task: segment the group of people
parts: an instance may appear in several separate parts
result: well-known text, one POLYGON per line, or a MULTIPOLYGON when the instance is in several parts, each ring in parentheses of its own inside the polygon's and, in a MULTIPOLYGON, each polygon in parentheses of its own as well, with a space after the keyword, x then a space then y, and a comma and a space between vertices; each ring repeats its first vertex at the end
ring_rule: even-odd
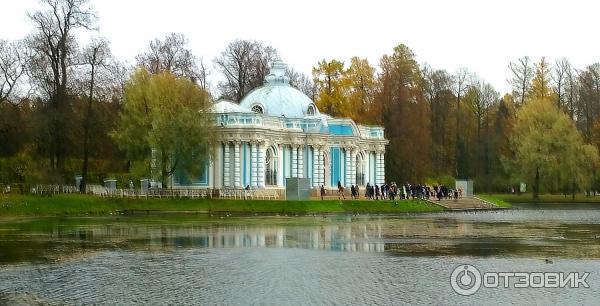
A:
MULTIPOLYGON (((407 183, 399 186, 394 182, 389 183, 385 183, 380 186, 377 184, 372 185, 368 182, 365 188, 365 197, 370 200, 381 200, 388 199, 393 201, 397 199, 403 200, 410 199, 424 199, 428 200, 433 199, 440 201, 443 199, 448 200, 457 200, 461 198, 463 191, 461 188, 453 189, 445 185, 435 185, 431 186, 423 184, 415 184, 407 183)), ((352 199, 359 199, 360 195, 360 190, 358 185, 351 185, 350 190, 352 199)), ((338 197, 345 199, 345 188, 342 186, 340 181, 338 181, 338 197)), ((322 200, 325 194, 325 187, 322 185, 320 189, 322 200)))

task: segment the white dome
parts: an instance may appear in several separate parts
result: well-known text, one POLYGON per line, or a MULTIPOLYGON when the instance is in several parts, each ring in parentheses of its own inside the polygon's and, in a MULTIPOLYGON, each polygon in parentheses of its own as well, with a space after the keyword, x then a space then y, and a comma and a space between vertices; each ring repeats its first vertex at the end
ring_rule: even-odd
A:
POLYGON ((230 101, 222 100, 213 105, 210 110, 214 113, 233 113, 237 112, 242 113, 247 113, 251 112, 250 109, 243 107, 236 103, 230 101))
POLYGON ((317 116, 321 115, 311 99, 303 93, 289 85, 289 80, 285 75, 285 64, 281 62, 274 62, 271 67, 270 74, 265 77, 265 84, 253 90, 242 99, 240 106, 252 110, 258 108, 254 106, 259 106, 264 114, 275 116, 282 116, 295 118, 299 118, 307 116, 317 116))

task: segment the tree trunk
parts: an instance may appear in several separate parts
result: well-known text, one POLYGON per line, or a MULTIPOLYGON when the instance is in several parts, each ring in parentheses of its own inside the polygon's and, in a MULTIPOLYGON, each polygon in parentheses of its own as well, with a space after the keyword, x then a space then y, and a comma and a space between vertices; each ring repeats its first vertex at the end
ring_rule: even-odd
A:
POLYGON ((455 171, 455 175, 458 179, 461 173, 459 162, 461 153, 461 152, 459 144, 460 142, 460 92, 461 88, 459 86, 459 94, 457 95, 456 126, 455 152, 455 164, 456 166, 455 171))
MULTIPOLYGON (((86 116, 84 120, 84 130, 83 157, 82 174, 82 178, 80 184, 80 193, 86 193, 87 178, 89 154, 89 134, 90 124, 92 113, 93 91, 94 87, 95 75, 95 66, 93 63, 91 66, 91 77, 89 94, 88 99, 87 111, 86 116)), ((94 55, 94 62, 95 60, 95 53, 94 55)))
POLYGON ((167 172, 166 166, 167 168, 167 159, 166 154, 163 149, 163 151, 161 153, 161 178, 162 188, 165 188, 166 186, 167 172))
POLYGON ((538 200, 539 198, 539 193, 540 179, 539 168, 540 167, 536 168, 536 172, 535 177, 533 189, 533 199, 538 200))

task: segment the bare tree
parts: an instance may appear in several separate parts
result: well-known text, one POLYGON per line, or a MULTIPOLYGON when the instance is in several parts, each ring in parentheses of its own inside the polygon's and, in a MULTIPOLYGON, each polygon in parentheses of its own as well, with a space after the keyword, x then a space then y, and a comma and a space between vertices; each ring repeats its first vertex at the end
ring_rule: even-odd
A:
POLYGON ((598 143, 600 139, 597 138, 596 131, 594 126, 600 116, 600 63, 596 63, 589 66, 584 70, 579 73, 578 110, 577 120, 583 130, 586 141, 598 143))
POLYGON ((207 71, 201 58, 199 59, 194 56, 191 49, 187 48, 188 40, 182 33, 171 33, 162 40, 158 38, 150 42, 149 48, 146 52, 139 54, 136 58, 138 65, 145 67, 149 72, 154 74, 167 71, 177 76, 188 78, 203 88, 207 89, 207 71))
POLYGON ((534 76, 535 70, 529 57, 525 56, 526 57, 519 58, 516 62, 512 62, 509 64, 509 68, 513 74, 512 78, 508 80, 513 89, 513 94, 516 98, 517 105, 523 105, 526 99, 531 87, 531 83, 534 76))
POLYGON ((313 100, 315 99, 317 92, 317 88, 311 78, 305 74, 288 67, 286 70, 286 75, 289 79, 290 85, 294 87, 302 92, 313 100))
POLYGON ((111 58, 110 64, 106 67, 109 71, 109 74, 111 78, 109 82, 107 88, 111 91, 106 95, 109 95, 113 102, 120 103, 123 101, 126 83, 129 78, 131 74, 131 68, 124 63, 115 59, 116 58, 111 58))
POLYGON ((24 59, 22 55, 21 44, 16 42, 9 42, 5 40, 0 40, 0 104, 5 101, 10 101, 15 95, 18 85, 19 79, 24 75, 25 71, 24 67, 25 65, 24 59))
POLYGON ((82 79, 83 87, 87 93, 87 102, 86 113, 83 122, 83 144, 82 179, 80 185, 80 192, 84 193, 86 189, 90 150, 90 131, 93 115, 93 101, 99 97, 104 96, 110 90, 108 85, 112 72, 110 68, 112 57, 108 41, 103 39, 94 40, 85 48, 80 56, 80 63, 82 66, 82 79))
POLYGON ((91 30, 96 19, 89 5, 89 0, 43 0, 46 10, 28 14, 35 28, 34 33, 26 40, 30 54, 29 69, 30 77, 46 95, 49 101, 48 113, 50 120, 49 126, 50 138, 50 160, 52 168, 64 175, 64 162, 66 153, 65 118, 64 114, 67 110, 69 87, 73 73, 74 57, 76 45, 71 32, 75 29, 80 28, 91 30))
POLYGON ((469 87, 468 80, 469 74, 467 68, 459 68, 454 78, 454 82, 453 91, 456 98, 456 140, 455 145, 456 147, 455 151, 456 163, 455 175, 460 178, 464 178, 468 175, 465 164, 464 166, 461 161, 463 161, 466 154, 464 146, 464 141, 461 136, 462 135, 460 127, 461 116, 460 115, 461 111, 460 107, 462 99, 466 93, 469 87))
POLYGON ((556 60, 555 65, 552 76, 554 83, 554 91, 556 95, 557 101, 557 105, 560 109, 564 106, 566 98, 566 88, 567 78, 572 68, 571 67, 569 60, 565 58, 560 59, 556 60))
POLYGON ((475 77, 471 84, 473 91, 474 89, 475 96, 472 102, 472 109, 475 115, 478 122, 478 139, 480 138, 479 136, 481 128, 482 123, 485 118, 490 107, 499 100, 499 93, 494 89, 492 85, 476 77, 475 77))
POLYGON ((269 64, 278 57, 276 50, 269 46, 264 46, 261 42, 246 40, 236 40, 228 45, 226 49, 213 61, 223 75, 225 80, 219 84, 222 96, 239 102, 249 91, 263 84, 263 81, 269 70, 269 64))
POLYGON ((452 165, 453 156, 444 149, 447 143, 453 136, 448 134, 451 129, 447 126, 450 124, 450 119, 447 114, 454 102, 453 89, 453 80, 451 75, 445 70, 435 70, 425 63, 422 70, 423 80, 423 91, 425 99, 428 102, 430 111, 430 124, 432 143, 431 156, 435 169, 445 169, 452 165))
POLYGON ((577 72, 576 70, 572 68, 566 71, 565 82, 565 93, 566 105, 568 113, 571 119, 576 120, 576 111, 578 103, 579 90, 579 86, 577 72))

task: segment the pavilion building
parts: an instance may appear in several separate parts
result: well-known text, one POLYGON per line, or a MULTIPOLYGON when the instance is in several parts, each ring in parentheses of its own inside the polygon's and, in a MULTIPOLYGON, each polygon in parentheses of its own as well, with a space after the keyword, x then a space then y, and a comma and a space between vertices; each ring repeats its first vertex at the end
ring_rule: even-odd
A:
POLYGON ((285 179, 291 177, 308 178, 313 188, 323 185, 328 189, 337 187, 338 181, 344 186, 374 184, 383 184, 385 179, 384 157, 387 141, 384 137, 384 127, 359 125, 349 118, 334 118, 321 112, 310 98, 289 84, 289 80, 285 75, 286 65, 278 61, 271 65, 270 73, 266 76, 264 85, 253 90, 246 95, 239 104, 228 101, 221 101, 214 104, 211 110, 215 117, 216 125, 221 129, 220 138, 214 149, 214 156, 198 179, 192 181, 181 175, 174 175, 171 182, 173 187, 224 188, 285 188, 285 179))

